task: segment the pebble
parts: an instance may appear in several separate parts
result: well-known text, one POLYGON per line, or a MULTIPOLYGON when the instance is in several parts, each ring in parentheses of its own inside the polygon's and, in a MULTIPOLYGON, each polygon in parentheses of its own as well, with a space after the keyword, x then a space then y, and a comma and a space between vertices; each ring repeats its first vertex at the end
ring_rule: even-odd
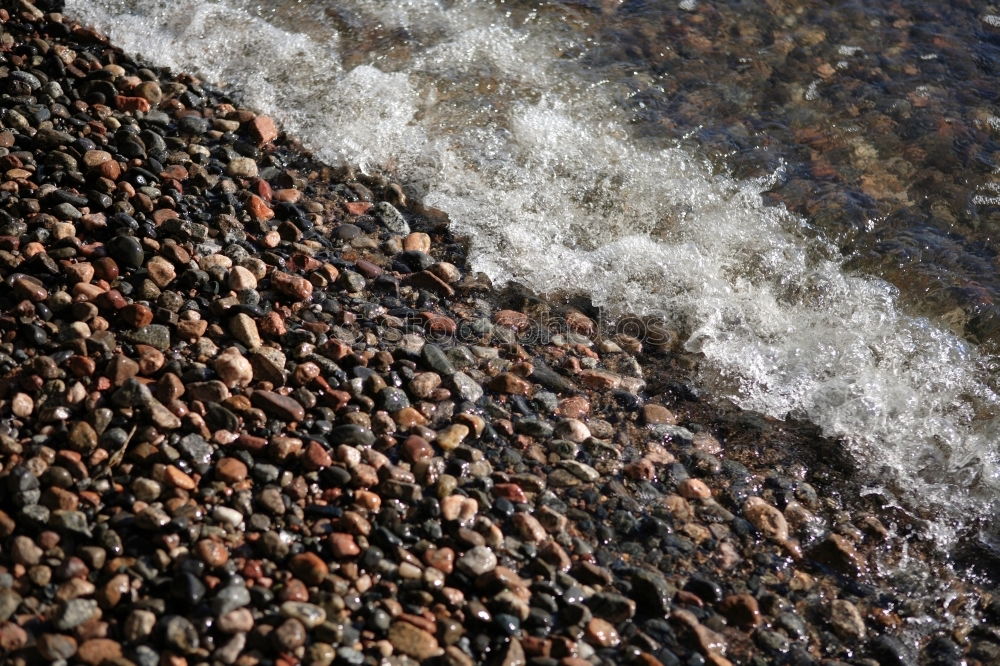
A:
POLYGON ((851 602, 841 599, 832 601, 830 609, 830 623, 837 635, 846 640, 864 640, 867 632, 865 623, 859 611, 851 602))
MULTIPOLYGON (((382 176, 325 167, 296 151, 270 118, 236 108, 192 77, 160 78, 67 17, 21 2, 3 18, 6 60, 0 83, 7 95, 0 144, 10 214, 0 221, 0 259, 8 268, 0 341, 1 450, 0 483, 10 500, 0 513, 0 645, 16 658, 89 663, 371 663, 405 659, 471 663, 813 663, 804 654, 850 662, 917 663, 892 636, 911 614, 905 605, 885 614, 870 601, 901 596, 880 580, 848 581, 863 574, 871 549, 897 549, 878 522, 851 515, 852 505, 813 490, 811 470, 751 460, 745 439, 769 453, 775 439, 799 442, 793 428, 776 436, 768 423, 693 400, 680 336, 661 325, 647 338, 598 338, 595 320, 563 303, 512 289, 502 297, 470 271, 443 214, 414 201, 382 176), (558 310, 564 330, 545 330, 544 307, 558 310)), ((697 50, 706 14, 686 10, 669 41, 697 50)), ((988 654, 977 636, 955 642, 956 663, 988 654)), ((993 629, 988 614, 973 601, 963 608, 972 625, 993 629)), ((957 599, 976 599, 972 582, 949 580, 957 599)), ((843 69, 815 63, 803 68, 830 79, 843 69)))
POLYGON ((262 340, 258 330, 256 322, 248 315, 240 313, 234 316, 229 322, 229 331, 233 336, 237 340, 249 349, 255 349, 261 346, 262 340))
POLYGON ((251 396, 251 402, 275 418, 285 421, 302 421, 305 416, 304 407, 292 398, 271 391, 263 390, 256 390, 251 396))
POLYGON ((251 364, 235 347, 228 347, 213 361, 213 368, 226 387, 232 388, 249 386, 254 379, 253 370, 251 364))
POLYGON ((474 576, 478 576, 493 570, 497 567, 498 559, 491 549, 485 546, 477 546, 469 550, 458 559, 456 564, 458 568, 466 573, 474 576))
POLYGON ((433 658, 441 654, 441 650, 437 639, 429 632, 405 621, 396 621, 390 627, 388 633, 388 639, 396 651, 421 661, 433 658))
POLYGON ((282 616, 295 619, 302 623, 307 629, 312 629, 321 625, 326 621, 327 613, 319 606, 308 603, 292 601, 286 601, 281 605, 280 610, 282 616))

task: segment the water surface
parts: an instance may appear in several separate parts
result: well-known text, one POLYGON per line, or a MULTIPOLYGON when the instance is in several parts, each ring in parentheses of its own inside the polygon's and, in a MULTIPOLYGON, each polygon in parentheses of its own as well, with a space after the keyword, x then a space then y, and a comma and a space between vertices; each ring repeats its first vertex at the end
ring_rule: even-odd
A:
POLYGON ((993 229, 1000 214, 1000 187, 995 180, 997 21, 970 2, 929 8, 920 2, 659 2, 305 1, 263 6, 245 1, 69 0, 68 11, 100 26, 119 45, 178 70, 195 71, 277 118, 321 158, 389 172, 427 202, 448 212, 457 231, 471 238, 472 264, 499 283, 514 279, 538 291, 567 290, 585 294, 611 314, 634 312, 662 317, 683 332, 686 347, 703 355, 702 385, 750 410, 810 419, 847 450, 873 491, 928 518, 927 534, 946 547, 956 538, 992 540, 989 518, 1000 504, 995 360, 989 354, 998 277, 993 229))

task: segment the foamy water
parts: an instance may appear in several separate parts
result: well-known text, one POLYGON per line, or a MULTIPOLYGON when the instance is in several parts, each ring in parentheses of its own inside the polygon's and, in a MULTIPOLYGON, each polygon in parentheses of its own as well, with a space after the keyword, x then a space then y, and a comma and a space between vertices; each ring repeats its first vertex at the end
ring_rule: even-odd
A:
POLYGON ((841 257, 796 217, 760 202, 768 183, 717 176, 697 155, 634 138, 619 101, 626 92, 614 81, 603 81, 579 64, 589 45, 582 32, 556 18, 522 11, 510 13, 502 3, 411 0, 407 2, 295 3, 263 13, 248 2, 69 0, 67 12, 100 26, 118 44, 163 65, 196 73, 238 91, 247 104, 276 117, 324 160, 388 169, 432 204, 448 212, 457 230, 472 238, 472 265, 499 282, 513 278, 541 292, 555 289, 581 291, 609 311, 659 315, 685 332, 687 348, 704 356, 703 384, 745 407, 783 418, 789 413, 811 420, 850 449, 858 467, 899 495, 906 505, 935 514, 927 532, 944 544, 1000 505, 1000 463, 996 449, 998 397, 991 385, 992 360, 942 328, 899 311, 895 290, 880 280, 844 272, 841 257))

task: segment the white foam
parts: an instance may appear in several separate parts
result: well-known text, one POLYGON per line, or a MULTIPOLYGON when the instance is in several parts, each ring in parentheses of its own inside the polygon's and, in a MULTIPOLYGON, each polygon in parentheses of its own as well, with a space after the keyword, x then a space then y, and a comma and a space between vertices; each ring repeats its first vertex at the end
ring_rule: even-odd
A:
POLYGON ((861 469, 887 472, 879 476, 899 489, 909 505, 932 509, 939 517, 930 530, 944 543, 973 517, 997 509, 1000 485, 996 440, 998 399, 988 380, 991 371, 977 350, 941 328, 899 312, 893 288, 881 281, 844 272, 839 255, 784 209, 763 206, 759 193, 769 184, 717 176, 699 159, 681 150, 652 147, 632 139, 615 97, 621 93, 614 83, 590 83, 592 74, 564 52, 585 42, 562 23, 533 15, 510 17, 489 4, 457 1, 447 9, 432 0, 351 3, 356 20, 384 31, 402 30, 413 37, 401 50, 371 52, 345 67, 342 38, 295 32, 294 19, 319 10, 300 2, 262 17, 249 2, 70 0, 67 12, 96 23, 120 45, 178 69, 191 70, 244 91, 247 103, 278 118, 324 159, 390 167, 451 216, 458 230, 472 237, 474 266, 498 280, 516 279, 540 290, 577 289, 611 311, 658 314, 688 332, 687 347, 704 355, 704 382, 748 408, 781 417, 790 413, 810 419, 849 448, 861 469))

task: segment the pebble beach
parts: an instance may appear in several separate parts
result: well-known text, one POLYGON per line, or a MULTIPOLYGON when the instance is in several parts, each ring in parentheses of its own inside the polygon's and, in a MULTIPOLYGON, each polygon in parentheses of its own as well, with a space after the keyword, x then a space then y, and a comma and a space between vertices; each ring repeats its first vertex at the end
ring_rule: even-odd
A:
POLYGON ((695 381, 701 357, 683 348, 679 333, 654 317, 607 317, 585 298, 493 282, 468 264, 468 239, 453 231, 448 212, 430 206, 387 173, 322 162, 272 118, 192 75, 168 71, 132 57, 50 0, 0 2, 0 659, 7 664, 169 665, 494 664, 506 666, 765 664, 887 666, 1000 664, 1000 604, 991 572, 974 551, 945 554, 921 533, 920 517, 868 496, 814 425, 749 412, 704 391, 695 381))

